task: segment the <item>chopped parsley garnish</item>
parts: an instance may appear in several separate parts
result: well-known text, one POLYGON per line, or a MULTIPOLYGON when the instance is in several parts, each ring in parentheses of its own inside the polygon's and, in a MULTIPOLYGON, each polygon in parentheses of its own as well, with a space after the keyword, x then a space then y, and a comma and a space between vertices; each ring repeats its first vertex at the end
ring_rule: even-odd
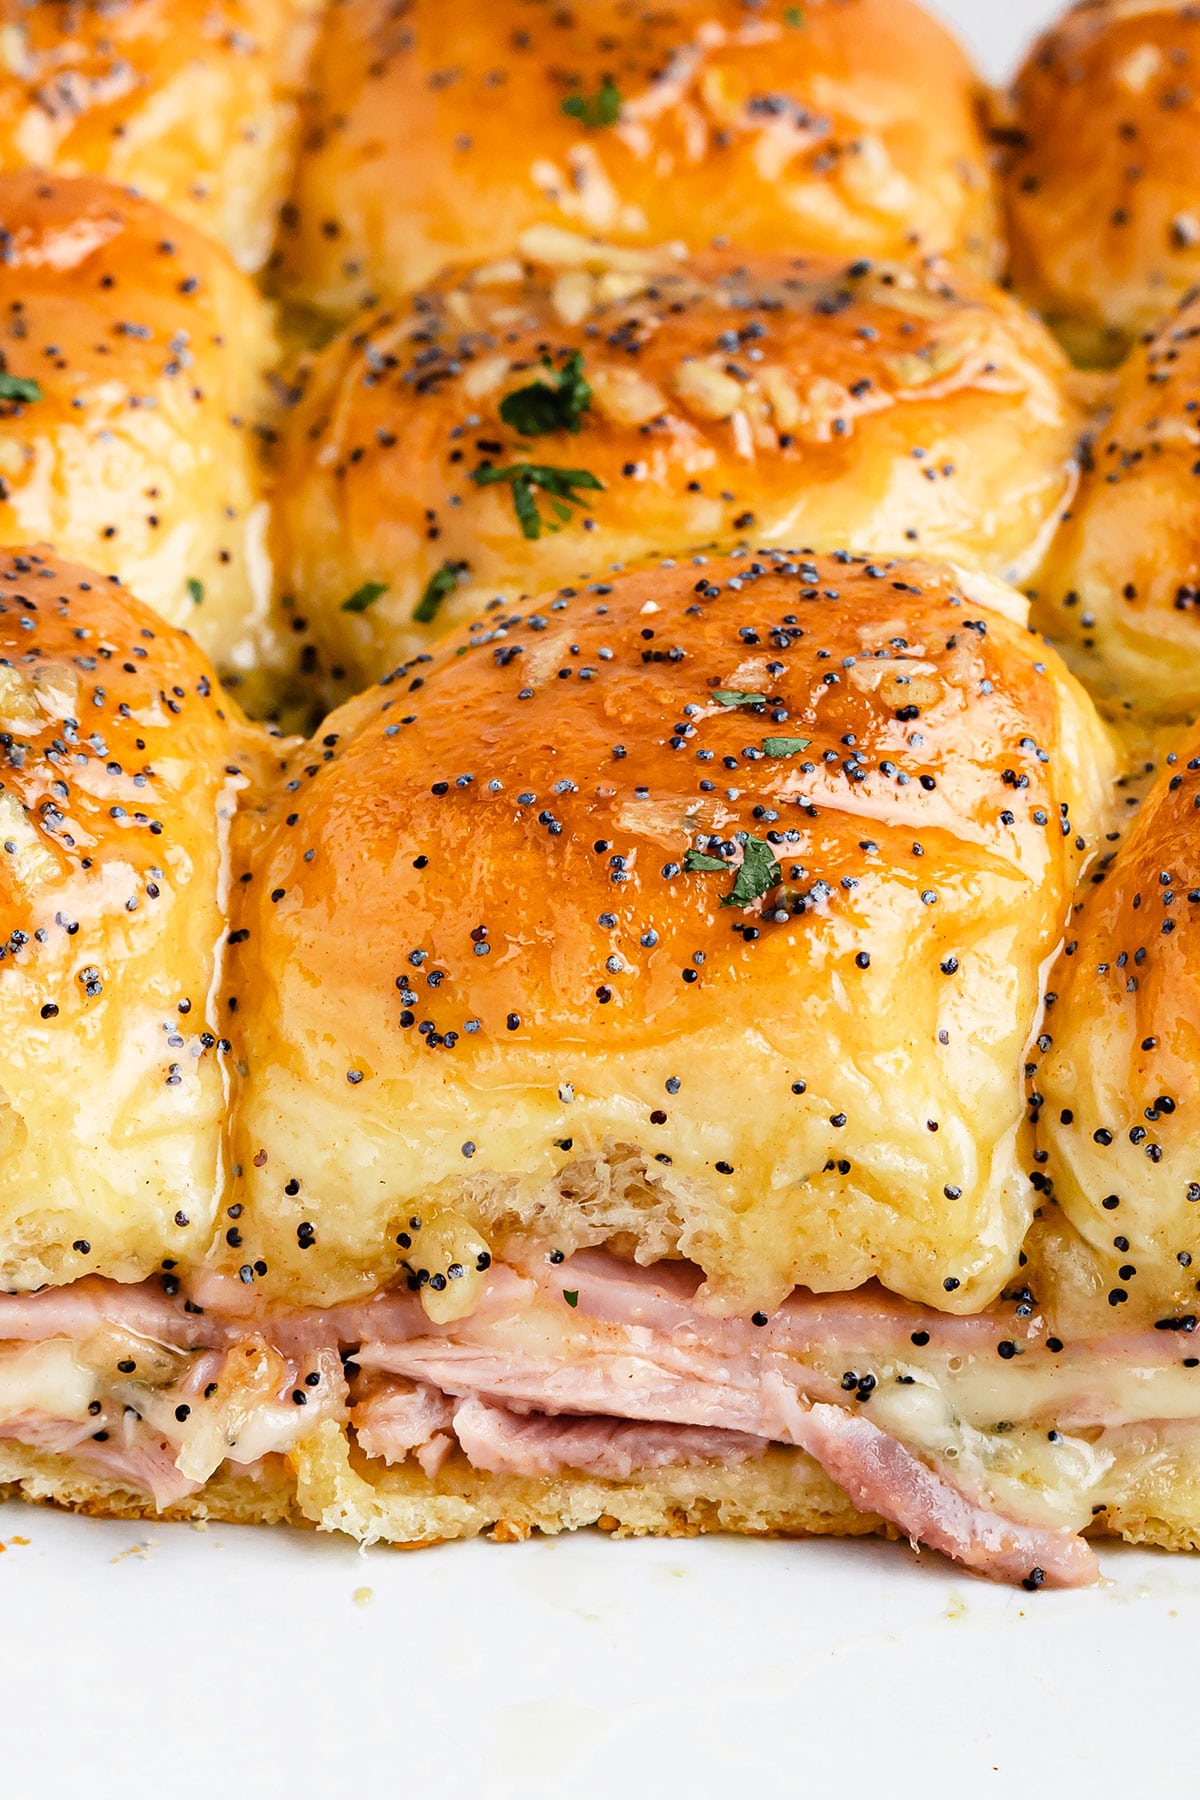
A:
POLYGON ((192 577, 187 579, 186 584, 187 590, 193 602, 198 605, 203 602, 205 594, 204 585, 198 578, 192 577))
POLYGON ((444 600, 456 590, 460 573, 465 570, 466 565, 447 561, 435 572, 426 585, 412 616, 415 622, 430 623, 435 619, 444 600))
MULTIPOLYGON (((566 469, 521 462, 502 468, 486 466, 475 471, 472 479, 481 486, 505 483, 511 487, 514 508, 524 536, 532 540, 539 539, 546 524, 539 510, 534 490, 539 490, 548 497, 551 510, 560 522, 567 523, 573 518, 571 507, 585 507, 589 504, 575 490, 603 491, 603 483, 588 470, 566 469)), ((548 529, 555 530, 560 527, 549 525, 548 529)))
POLYGON ((710 698, 721 705, 730 708, 746 705, 756 705, 765 704, 766 698, 765 694, 733 690, 718 690, 711 691, 710 698))
POLYGON ((362 585, 342 603, 341 610, 346 613, 359 614, 366 612, 388 589, 389 584, 376 581, 368 581, 362 585))
POLYGON ((732 890, 721 902, 723 907, 737 906, 744 908, 779 884, 782 877, 780 868, 770 844, 747 834, 743 849, 743 859, 732 890))
POLYGON ((549 375, 549 380, 539 379, 507 395, 500 404, 499 413, 504 423, 522 436, 531 437, 566 430, 576 434, 581 430, 583 413, 591 406, 592 390, 583 374, 584 358, 581 352, 573 351, 566 358, 561 369, 556 370, 549 356, 543 353, 542 362, 549 375))
POLYGON ((768 757, 787 757, 798 754, 810 747, 811 740, 805 738, 775 736, 762 739, 762 749, 768 757))
MULTIPOLYGON (((747 833, 743 838, 743 860, 737 869, 733 888, 721 900, 722 907, 738 906, 744 908, 780 883, 782 873, 771 846, 747 833)), ((728 872, 731 866, 722 859, 690 849, 682 859, 683 872, 728 872)))
POLYGON ((689 849, 684 857, 682 865, 684 872, 699 872, 724 871, 729 865, 722 859, 689 849))
POLYGON ((17 377, 5 372, 0 372, 0 401, 35 402, 43 399, 43 391, 38 380, 17 377))
POLYGON ((578 1304, 579 1294, 579 1290, 562 1290, 564 1300, 571 1308, 576 1308, 578 1304))
POLYGON ((561 110, 567 116, 578 120, 590 129, 608 127, 616 123, 620 115, 622 104, 622 96, 611 76, 605 75, 594 95, 574 94, 563 100, 561 110))
POLYGON ((784 16, 785 24, 794 29, 804 29, 806 22, 803 6, 790 6, 785 9, 784 16))

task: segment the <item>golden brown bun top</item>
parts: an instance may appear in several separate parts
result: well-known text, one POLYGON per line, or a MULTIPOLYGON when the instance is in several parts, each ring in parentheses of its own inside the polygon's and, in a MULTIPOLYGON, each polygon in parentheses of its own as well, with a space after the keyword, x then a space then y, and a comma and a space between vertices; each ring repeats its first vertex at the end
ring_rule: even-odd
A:
POLYGON ((5 1047, 0 1082, 0 1285, 33 1286, 96 1272, 138 1280, 166 1257, 201 1251, 212 1225, 221 1168, 223 1082, 214 993, 224 932, 225 838, 238 778, 233 724, 203 654, 108 579, 45 553, 6 551, 0 555, 0 1031, 5 1047))
POLYGON ((512 253, 529 227, 550 223, 621 242, 650 245, 678 239, 696 250, 721 237, 746 250, 786 247, 845 256, 953 252, 987 268, 994 262, 994 220, 972 72, 954 40, 912 0, 810 0, 802 7, 734 0, 679 0, 654 8, 633 0, 591 0, 575 7, 525 0, 347 0, 331 7, 314 64, 308 130, 281 247, 289 289, 315 306, 347 313, 368 295, 412 292, 449 265, 512 253))
POLYGON ((222 663, 245 651, 262 627, 268 596, 264 561, 265 511, 254 425, 274 344, 268 305, 220 246, 160 208, 104 181, 20 172, 0 175, 0 351, 9 386, 0 389, 0 541, 52 541, 65 554, 122 577, 139 597, 176 625, 186 625, 222 663))
POLYGON ((1200 368, 1200 294, 1186 300, 1157 333, 1133 352, 1119 374, 1111 416, 1097 427, 1089 449, 1080 493, 1038 579, 1037 622, 1056 640, 1064 643, 1094 690, 1122 714, 1145 720, 1191 718, 1200 710, 1200 368))
POLYGON ((541 232, 538 263, 510 260, 437 287, 344 333, 300 371, 280 453, 275 521, 279 583, 320 651, 324 669, 367 680, 493 602, 585 579, 642 556, 746 542, 945 556, 997 574, 1024 575, 1072 489, 1080 419, 1065 389, 1066 359, 1044 328, 988 283, 945 267, 709 252, 685 264, 634 251, 603 252, 559 230, 541 232), (487 485, 487 470, 528 463, 584 472, 602 488, 582 488, 568 519, 555 512, 555 496, 537 492, 536 538, 524 534, 510 485, 487 485), (564 400, 571 403, 546 419, 511 408, 564 400), (345 610, 353 595, 368 598, 364 610, 345 610))
POLYGON ((1178 751, 1167 756, 1157 784, 1108 870, 1083 886, 1063 957, 1050 982, 1059 995, 1047 1026, 1054 1043, 1035 1080, 1043 1097, 1042 1136, 1051 1153, 1045 1166, 1055 1199, 1096 1254, 1109 1302, 1131 1326, 1168 1313, 1196 1314, 1200 1251, 1200 805, 1200 737, 1194 731, 1178 751))
POLYGON ((134 186, 226 244, 243 267, 257 269, 268 257, 294 146, 296 99, 316 8, 309 0, 43 0, 0 0, 0 169, 39 167, 64 175, 96 175, 134 186))
MULTIPOLYGON (((1021 612, 1010 591, 927 565, 773 554, 673 562, 492 615, 344 708, 285 767, 243 897, 229 975, 245 1077, 236 1129, 242 1260, 266 1262, 271 1292, 353 1293, 396 1271, 395 1231, 414 1208, 451 1203, 485 1226, 505 1184, 545 1190, 571 1162, 614 1141, 643 1146, 650 1179, 675 1194, 684 1223, 673 1238, 737 1304, 772 1305, 797 1281, 838 1289, 876 1275, 913 1297, 966 1309, 995 1294, 1011 1269, 1029 1214, 1020 1066, 1039 1011, 1039 967, 1062 930, 1075 872, 1097 829, 1109 753, 1088 703, 1048 649, 995 606, 1021 612)), ((569 1205, 542 1231, 583 1232, 588 1209, 569 1205)))
POLYGON ((1156 326, 1180 295, 1200 278, 1200 162, 1196 150, 1200 118, 1200 11, 1186 0, 1083 0, 1036 43, 1019 74, 1014 98, 1017 133, 1006 175, 1012 274, 1025 301, 1043 312, 1083 362, 1114 362, 1138 333, 1156 326))

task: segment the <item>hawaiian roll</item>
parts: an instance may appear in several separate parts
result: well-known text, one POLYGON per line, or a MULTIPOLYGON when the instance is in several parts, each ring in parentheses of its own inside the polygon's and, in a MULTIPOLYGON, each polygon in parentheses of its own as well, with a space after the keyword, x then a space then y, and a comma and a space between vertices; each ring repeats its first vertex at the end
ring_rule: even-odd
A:
POLYGON ((549 225, 636 247, 679 242, 696 251, 722 239, 745 251, 790 248, 848 258, 946 253, 987 271, 997 266, 996 222, 975 75, 953 37, 912 0, 810 0, 802 6, 732 0, 681 0, 657 9, 609 0, 569 8, 540 0, 345 0, 329 7, 314 66, 298 173, 280 242, 281 276, 295 299, 345 315, 369 297, 412 293, 451 265, 514 254, 528 229, 549 225))
POLYGON ((97 176, 135 188, 224 244, 243 269, 258 270, 269 256, 295 153, 299 96, 322 0, 54 0, 48 4, 0 0, 0 169, 37 168, 68 176, 97 176))
POLYGON ((0 539, 15 544, 43 540, 121 580, 173 625, 186 627, 222 665, 244 668, 263 651, 270 592, 265 491, 254 424, 264 401, 264 372, 274 353, 271 310, 221 247, 156 206, 100 181, 21 173, 0 175, 0 539))
POLYGON ((280 442, 274 548, 281 593, 308 659, 331 683, 374 678, 488 604, 587 580, 635 558, 747 543, 938 555, 1014 579, 1029 574, 1074 489, 1076 447, 1084 424, 1069 389, 1067 361, 1044 328, 988 283, 947 269, 770 255, 746 260, 712 253, 689 264, 590 247, 566 233, 542 233, 537 262, 506 262, 443 285, 351 329, 298 369, 280 442))
POLYGON ((1141 333, 1154 327, 1200 276, 1200 161, 1196 154, 1200 119, 1200 10, 1186 0, 1085 0, 1068 11, 1033 47, 1017 79, 1007 140, 1005 185, 1013 281, 1022 298, 1043 313, 1077 357, 1087 363, 1114 363, 1141 333))
MULTIPOLYGON (((1042 966, 1062 936, 1077 873, 1102 828, 1112 760, 1093 708, 1051 650, 1026 630, 1016 594, 934 565, 776 552, 675 561, 492 613, 333 715, 310 744, 286 752, 240 895, 224 1022, 243 1074, 236 1095, 233 1201, 241 1210, 226 1264, 267 1298, 334 1300, 403 1278, 414 1257, 465 1279, 523 1241, 564 1253, 605 1242, 643 1261, 683 1255, 702 1268, 710 1304, 746 1315, 773 1310, 795 1285, 842 1291, 877 1276, 893 1291, 958 1313, 986 1305, 1011 1275, 1035 1200, 1022 1068, 1042 1011, 1042 966)), ((461 1305, 466 1285, 430 1305, 461 1305)))
POLYGON ((6 1046, 0 1088, 0 1286, 24 1291, 96 1273, 131 1282, 203 1252, 212 1229, 222 1176, 227 1043, 221 1041, 216 994, 226 930, 227 840, 238 791, 247 784, 237 724, 201 652, 111 580, 40 550, 0 555, 0 1028, 6 1046))

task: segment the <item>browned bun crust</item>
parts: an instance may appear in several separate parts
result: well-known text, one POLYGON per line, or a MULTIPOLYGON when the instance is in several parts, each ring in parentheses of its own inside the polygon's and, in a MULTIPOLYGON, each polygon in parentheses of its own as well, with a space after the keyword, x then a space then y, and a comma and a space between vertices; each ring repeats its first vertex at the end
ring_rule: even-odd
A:
POLYGON ((1080 418, 1064 384, 1068 364, 1046 330, 988 282, 948 269, 761 254, 749 259, 710 252, 690 263, 595 248, 564 233, 543 232, 539 263, 507 262, 445 284, 347 330, 297 374, 278 461, 275 548, 279 585, 311 648, 310 663, 338 680, 373 678, 493 602, 595 577, 639 557, 750 543, 942 556, 1016 580, 1029 572, 1073 487, 1080 418), (604 490, 585 489, 569 520, 555 515, 553 495, 539 494, 539 536, 524 535, 510 486, 478 484, 489 468, 527 463, 585 470, 604 490), (532 434, 504 418, 523 390, 560 391, 573 370, 585 385, 565 420, 532 434))
POLYGON ((1200 279, 1200 10, 1185 0, 1084 0, 1039 39, 1020 70, 1014 97, 1015 132, 1005 174, 1012 275, 1019 294, 1046 317, 1081 362, 1113 363, 1140 333, 1155 326, 1183 293, 1200 279))
POLYGON ((622 0, 592 0, 575 10, 517 0, 415 0, 398 11, 391 0, 346 0, 331 7, 313 67, 311 99, 299 171, 282 241, 282 273, 292 296, 329 311, 348 314, 368 296, 411 293, 453 263, 484 261, 516 251, 527 229, 548 223, 643 247, 679 239, 695 250, 720 237, 747 251, 787 247, 844 257, 950 253, 986 269, 997 262, 993 203, 978 119, 977 80, 953 38, 912 0, 815 0, 793 9, 776 0, 753 12, 736 0, 680 0, 650 10, 622 0))
POLYGON ((270 583, 265 564, 266 506, 253 425, 263 403, 263 375, 274 349, 270 310, 222 248, 160 208, 102 181, 19 172, 0 176, 0 351, 9 377, 36 383, 35 397, 0 399, 0 541, 17 544, 45 540, 105 573, 116 574, 173 625, 186 626, 219 661, 244 665, 256 647, 261 654, 270 583))
POLYGON ((106 577, 78 568, 48 551, 0 552, 0 1033, 6 1046, 0 1080, 0 1287, 26 1289, 97 1273, 138 1281, 168 1256, 199 1255, 211 1230, 221 1173, 225 1081, 214 995, 224 928, 225 838, 239 784, 236 724, 201 652, 106 577))
POLYGON ((1111 415, 1095 429, 1079 494, 1037 580, 1036 622, 1065 647, 1094 690, 1119 714, 1140 721, 1187 719, 1200 710, 1200 366, 1200 296, 1190 295, 1157 332, 1135 350, 1119 375, 1111 415))
POLYGON ((92 175, 132 186, 223 243, 244 269, 261 268, 270 250, 295 148, 298 94, 321 0, 86 0, 0 0, 4 53, 0 66, 0 169, 37 168, 63 175, 92 175))
POLYGON ((896 1291, 960 1311, 992 1299, 1012 1269, 1033 1201, 1022 1127, 1022 1049, 1039 1011, 1039 967, 1061 932, 1079 859, 1098 834, 1110 756, 1093 711, 1052 652, 1023 628, 1015 594, 935 566, 777 553, 668 563, 490 615, 331 717, 311 744, 286 757, 242 901, 230 971, 242 1082, 235 1126, 240 1245, 231 1265, 264 1263, 263 1292, 321 1300, 369 1290, 398 1271, 397 1224, 433 1193, 491 1232, 523 1193, 565 1248, 585 1222, 586 1165, 623 1144, 649 1173, 632 1178, 633 1245, 692 1256, 732 1307, 771 1310, 796 1283, 841 1290, 877 1274, 896 1291), (743 855, 765 872, 732 897, 743 855))

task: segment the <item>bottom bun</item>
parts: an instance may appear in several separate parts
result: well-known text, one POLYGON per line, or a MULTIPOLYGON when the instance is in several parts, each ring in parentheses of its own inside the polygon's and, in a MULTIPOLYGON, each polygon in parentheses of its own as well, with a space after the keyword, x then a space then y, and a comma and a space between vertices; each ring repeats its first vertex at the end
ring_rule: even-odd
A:
POLYGON ((710 1464, 661 1471, 618 1483, 581 1476, 554 1478, 499 1476, 475 1471, 462 1455, 454 1455, 432 1481, 413 1465, 386 1470, 353 1452, 344 1432, 328 1423, 287 1457, 269 1456, 254 1473, 222 1470, 198 1493, 158 1510, 145 1493, 78 1468, 70 1457, 0 1442, 0 1482, 5 1494, 97 1517, 248 1524, 288 1524, 345 1534, 357 1543, 413 1548, 482 1535, 503 1543, 593 1526, 617 1536, 689 1537, 711 1532, 758 1536, 899 1535, 879 1517, 860 1513, 804 1452, 774 1448, 751 1467, 710 1464))
MULTIPOLYGON (((327 1421, 289 1457, 270 1456, 254 1472, 222 1470, 198 1493, 161 1509, 136 1489, 93 1476, 66 1457, 10 1443, 0 1444, 0 1483, 5 1495, 93 1516, 132 1520, 283 1524, 345 1534, 355 1542, 413 1549, 480 1535, 502 1543, 592 1527, 618 1537, 659 1536, 683 1539, 711 1532, 750 1536, 901 1537, 895 1527, 877 1515, 860 1512, 804 1451, 775 1447, 751 1464, 730 1467, 708 1464, 655 1471, 635 1479, 612 1481, 570 1475, 557 1478, 501 1476, 476 1471, 460 1453, 452 1456, 433 1480, 411 1465, 386 1470, 360 1455, 337 1426, 327 1421)), ((1130 1456, 1122 1493, 1091 1521, 1086 1534, 1172 1550, 1200 1550, 1200 1458, 1159 1443, 1130 1456)))

